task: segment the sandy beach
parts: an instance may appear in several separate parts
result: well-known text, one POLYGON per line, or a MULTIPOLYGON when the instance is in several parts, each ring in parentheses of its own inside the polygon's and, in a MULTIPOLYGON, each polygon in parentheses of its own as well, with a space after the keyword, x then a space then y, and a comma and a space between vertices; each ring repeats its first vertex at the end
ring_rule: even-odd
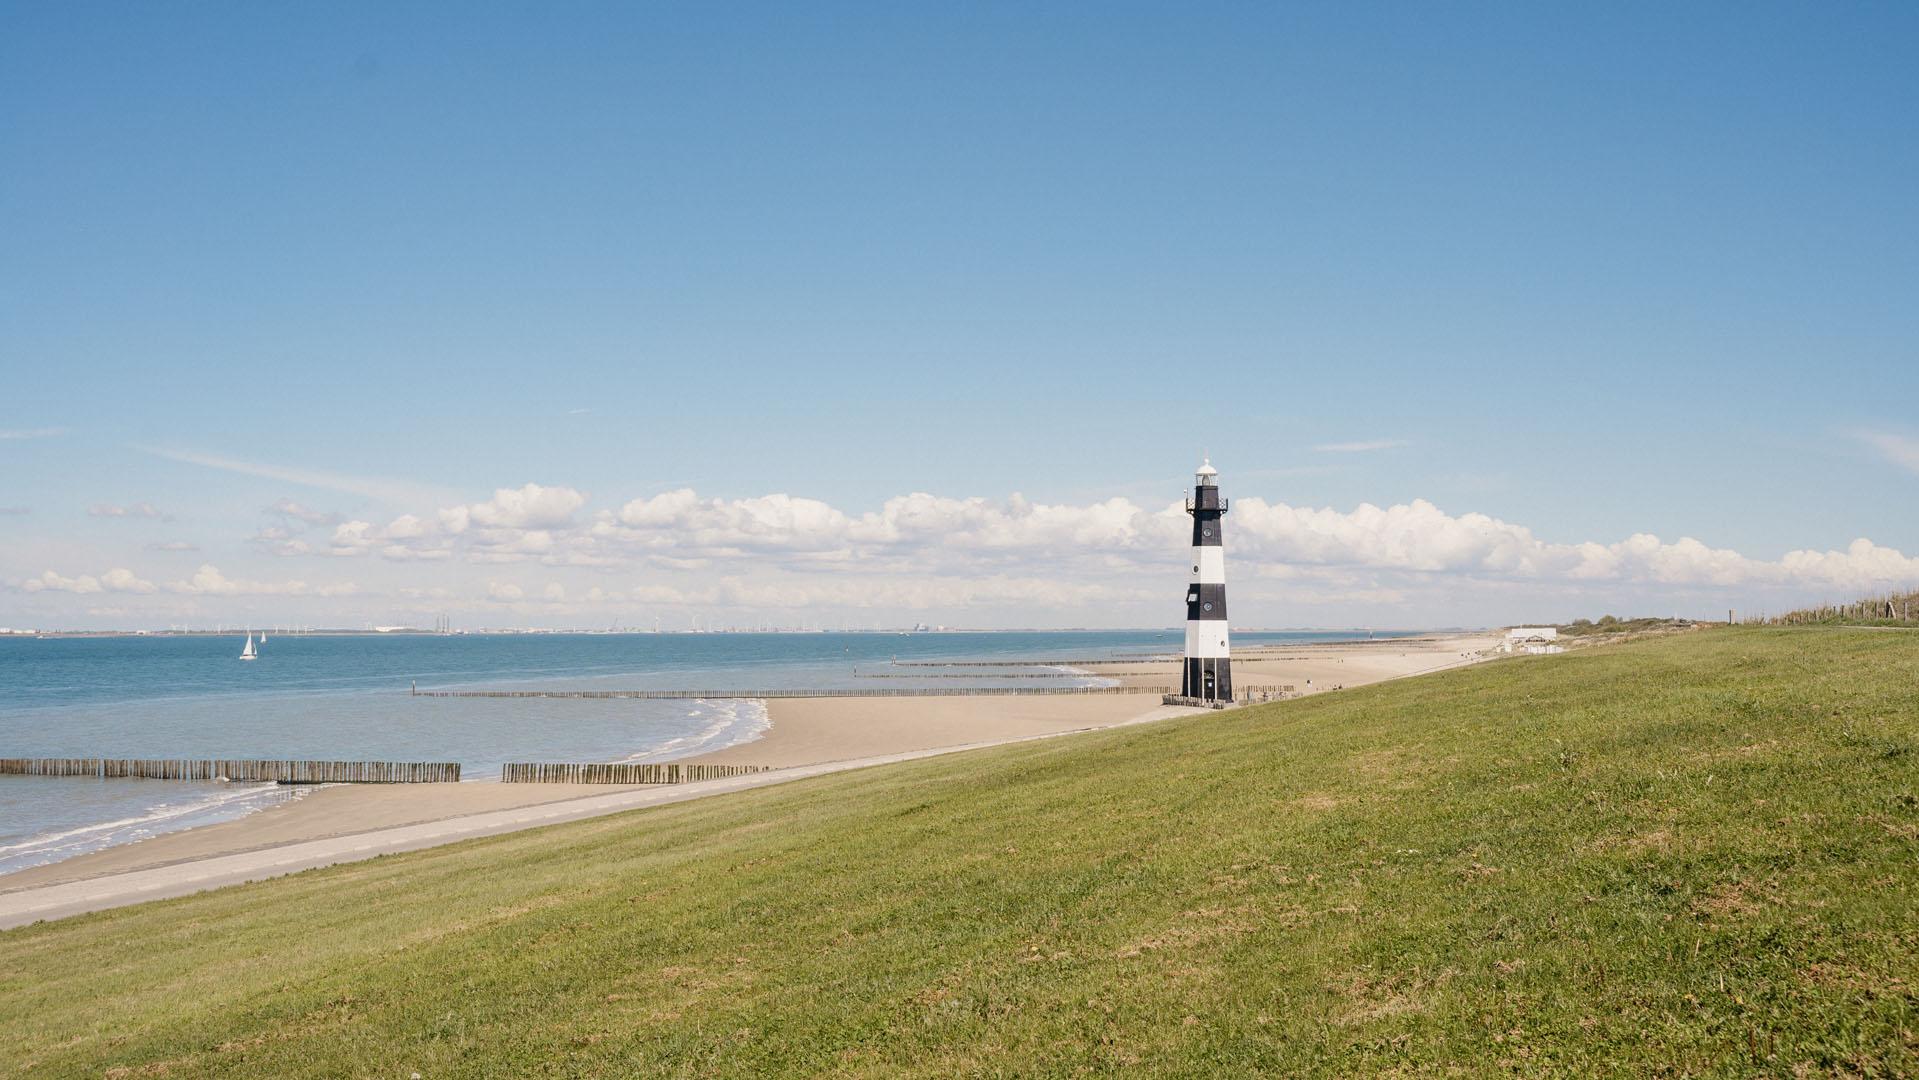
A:
POLYGON ((861 697, 769 700, 770 728, 754 741, 687 759, 693 762, 790 766, 1103 727, 1133 718, 1160 705, 1159 693, 1045 697, 989 696, 910 698, 861 697))
MULTIPOLYGON (((1350 642, 1239 646, 1233 650, 1233 673, 1236 690, 1284 687, 1290 695, 1301 696, 1410 676, 1461 665, 1485 656, 1504 639, 1499 633, 1474 632, 1350 642)), ((1125 665, 1126 674, 1114 676, 1123 685, 1161 685, 1179 682, 1179 662, 1169 661, 1160 663, 1130 662, 1125 665)), ((1098 666, 1086 669, 1098 676, 1098 666)))
MULTIPOLYGON (((1135 694, 1072 696, 865 697, 770 700, 771 727, 757 740, 686 760, 781 768, 993 743, 1105 727, 1163 713, 1157 691, 1135 694)), ((0 893, 422 823, 630 790, 614 786, 481 783, 331 786, 237 820, 174 833, 0 876, 0 893)), ((1471 662, 1498 642, 1495 635, 1481 633, 1331 644, 1249 648, 1235 651, 1234 673, 1240 687, 1289 686, 1302 695, 1408 676, 1471 662)), ((1122 685, 1148 687, 1178 684, 1178 662, 1135 660, 1123 664, 1122 685)))
MULTIPOLYGON (((1106 726, 1132 718, 1158 704, 1156 690, 1136 696, 865 698, 780 699, 768 701, 771 728, 754 741, 687 760, 699 762, 788 766, 1106 726)), ((1234 676, 1239 688, 1289 687, 1288 693, 1303 696, 1418 674, 1470 662, 1500 642, 1499 635, 1478 633, 1340 643, 1250 647, 1234 651, 1234 676)), ((1111 664, 1118 674, 1103 676, 1099 665, 1083 669, 1093 676, 1111 677, 1125 687, 1178 686, 1180 662, 1133 659, 1111 664)))

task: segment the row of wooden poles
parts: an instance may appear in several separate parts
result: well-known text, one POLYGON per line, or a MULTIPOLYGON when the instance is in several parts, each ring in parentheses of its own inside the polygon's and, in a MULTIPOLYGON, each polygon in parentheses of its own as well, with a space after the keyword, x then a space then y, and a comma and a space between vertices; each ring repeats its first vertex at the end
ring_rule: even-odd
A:
MULTIPOLYGON (((1085 678, 1086 674, 1073 672, 1001 673, 957 673, 951 672, 877 673, 855 672, 854 679, 1014 679, 1037 680, 1052 679, 1085 678)), ((1138 671, 1101 671, 1097 677, 1164 675, 1164 670, 1142 670, 1138 671)))
POLYGON ((754 690, 631 690, 609 691, 547 690, 508 691, 502 690, 412 690, 413 696, 445 698, 573 698, 596 699, 776 699, 799 698, 1092 695, 1150 694, 1172 692, 1172 686, 1128 687, 1044 687, 997 688, 889 688, 754 690))
MULTIPOLYGON (((435 783, 460 781, 461 764, 449 762, 367 762, 246 759, 0 758, 0 775, 106 778, 133 778, 198 781, 215 780, 277 782, 286 784, 323 783, 435 783)), ((503 766, 502 781, 510 783, 639 784, 674 784, 726 778, 766 771, 767 766, 750 765, 667 763, 635 764, 557 763, 510 763, 503 766)))
POLYGON ((461 777, 461 765, 456 762, 391 762, 237 759, 28 758, 0 758, 0 775, 14 775, 185 780, 272 781, 286 784, 327 783, 429 783, 458 782, 461 777))
POLYGON ((1919 613, 1919 592, 1870 598, 1845 605, 1828 605, 1789 612, 1766 620, 1778 625, 1806 625, 1840 621, 1879 622, 1912 622, 1919 613))
POLYGON ((1179 658, 1175 656, 1141 656, 1126 658, 1056 659, 980 661, 890 661, 893 667, 959 667, 982 668, 1017 667, 1074 667, 1103 666, 1156 662, 1176 662, 1179 658))
POLYGON ((767 771, 768 766, 748 765, 664 763, 643 764, 510 763, 503 766, 502 781, 508 783, 624 784, 674 784, 720 779, 767 771))

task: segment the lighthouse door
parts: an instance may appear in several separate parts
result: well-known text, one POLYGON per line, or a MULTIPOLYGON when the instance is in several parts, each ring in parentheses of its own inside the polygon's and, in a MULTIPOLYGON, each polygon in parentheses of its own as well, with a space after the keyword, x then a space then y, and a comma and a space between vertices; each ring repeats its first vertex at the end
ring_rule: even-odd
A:
POLYGON ((1203 699, 1212 700, 1216 698, 1215 675, 1209 664, 1204 672, 1204 690, 1203 699))

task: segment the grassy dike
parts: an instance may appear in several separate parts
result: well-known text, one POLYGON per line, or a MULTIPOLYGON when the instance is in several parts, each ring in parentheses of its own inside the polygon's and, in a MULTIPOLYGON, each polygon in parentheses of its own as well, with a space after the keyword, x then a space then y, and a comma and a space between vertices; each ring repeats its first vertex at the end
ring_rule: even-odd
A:
POLYGON ((1162 1074, 1914 1074, 1919 1062, 1919 633, 1741 629, 1707 631, 1557 656, 1519 659, 1289 703, 866 771, 435 849, 0 934, 0 1072, 42 1075, 442 1075, 1059 1074, 1139 1068, 1162 1074))

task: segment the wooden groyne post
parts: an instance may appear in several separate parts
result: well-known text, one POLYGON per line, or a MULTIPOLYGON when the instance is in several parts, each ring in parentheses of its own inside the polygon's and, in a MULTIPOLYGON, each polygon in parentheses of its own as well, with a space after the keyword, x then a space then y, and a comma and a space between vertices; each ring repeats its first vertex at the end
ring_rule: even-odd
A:
POLYGON ((502 768, 502 781, 506 783, 630 784, 674 784, 720 779, 767 771, 771 767, 754 765, 668 763, 508 763, 502 768))
POLYGON ((1156 686, 1071 687, 1031 686, 995 688, 988 687, 890 688, 768 690, 764 689, 572 691, 564 690, 431 690, 413 691, 414 696, 445 698, 534 698, 678 700, 687 699, 777 699, 817 698, 989 696, 1136 695, 1167 693, 1177 688, 1160 684, 1156 686))
POLYGON ((461 765, 457 762, 389 762, 270 759, 142 759, 120 758, 0 758, 0 775, 154 779, 199 781, 274 782, 285 784, 360 783, 444 783, 460 781, 461 765))

